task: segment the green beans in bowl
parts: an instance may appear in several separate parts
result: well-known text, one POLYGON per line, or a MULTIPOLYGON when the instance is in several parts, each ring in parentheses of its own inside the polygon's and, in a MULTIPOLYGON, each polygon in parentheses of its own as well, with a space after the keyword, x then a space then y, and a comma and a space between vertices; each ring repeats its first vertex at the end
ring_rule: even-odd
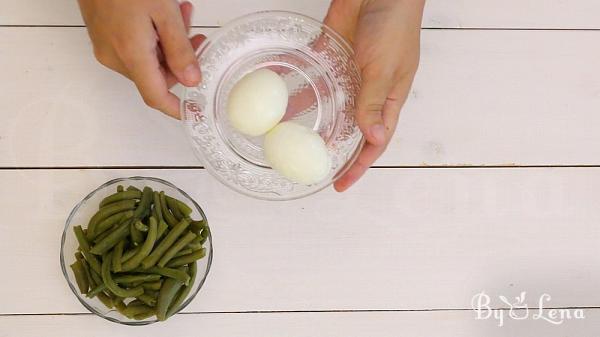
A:
POLYGON ((169 182, 157 178, 139 177, 114 179, 99 187, 88 195, 73 209, 68 218, 62 235, 60 261, 63 273, 71 289, 78 299, 88 310, 110 321, 128 325, 143 325, 165 320, 186 307, 200 290, 209 271, 212 259, 212 238, 206 217, 201 207, 184 192, 169 182))

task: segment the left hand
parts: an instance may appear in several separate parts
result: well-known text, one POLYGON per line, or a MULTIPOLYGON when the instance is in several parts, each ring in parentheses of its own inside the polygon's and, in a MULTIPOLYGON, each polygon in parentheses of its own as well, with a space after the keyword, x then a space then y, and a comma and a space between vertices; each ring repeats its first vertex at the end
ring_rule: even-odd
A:
POLYGON ((357 122, 366 140, 366 143, 354 164, 334 185, 335 189, 340 192, 346 190, 360 178, 385 150, 393 135, 398 121, 400 111, 408 95, 419 62, 420 32, 424 0, 333 0, 324 22, 339 33, 350 42, 355 52, 355 57, 361 72, 362 79, 361 90, 357 99, 357 109, 356 114, 357 122))

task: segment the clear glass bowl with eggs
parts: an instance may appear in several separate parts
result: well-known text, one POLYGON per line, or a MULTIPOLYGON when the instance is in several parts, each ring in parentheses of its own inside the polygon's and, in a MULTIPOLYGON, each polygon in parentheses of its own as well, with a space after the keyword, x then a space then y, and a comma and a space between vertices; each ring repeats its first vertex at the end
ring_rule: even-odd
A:
POLYGON ((279 11, 258 12, 239 18, 217 30, 198 49, 197 55, 204 78, 199 86, 184 88, 182 100, 182 119, 195 151, 207 170, 225 185, 251 197, 270 200, 286 200, 304 197, 322 190, 343 175, 356 158, 364 142, 355 120, 355 100, 360 88, 360 75, 350 45, 333 30, 317 20, 295 13, 279 11))

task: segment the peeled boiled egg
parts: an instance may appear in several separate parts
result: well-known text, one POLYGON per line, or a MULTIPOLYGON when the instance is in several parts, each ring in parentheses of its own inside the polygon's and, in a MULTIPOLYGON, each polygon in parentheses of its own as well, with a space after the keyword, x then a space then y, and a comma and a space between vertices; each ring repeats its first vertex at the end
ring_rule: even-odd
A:
POLYGON ((285 177, 291 180, 302 184, 309 185, 317 183, 323 180, 329 173, 331 169, 331 163, 324 140, 315 132, 311 129, 296 123, 287 121, 279 124, 267 133, 264 140, 264 152, 267 162, 277 171, 285 177))
POLYGON ((263 135, 275 126, 284 116, 288 102, 288 92, 286 84, 282 78, 276 73, 266 68, 262 68, 246 75, 235 84, 229 95, 227 105, 227 112, 230 123, 235 129, 244 134, 251 136, 256 136, 263 135))

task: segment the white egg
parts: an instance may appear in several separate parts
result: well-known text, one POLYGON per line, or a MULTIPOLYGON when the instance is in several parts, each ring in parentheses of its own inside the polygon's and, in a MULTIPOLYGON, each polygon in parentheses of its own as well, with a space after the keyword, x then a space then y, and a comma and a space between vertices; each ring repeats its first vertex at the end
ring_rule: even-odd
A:
POLYGON ((291 122, 282 122, 266 134, 264 141, 264 150, 265 158, 271 166, 283 176, 291 180, 302 184, 309 185, 317 183, 323 180, 329 173, 331 169, 331 161, 324 140, 313 130, 301 125, 291 122))
POLYGON ((278 74, 268 69, 264 68, 250 73, 245 76, 236 83, 229 94, 227 105, 227 111, 229 120, 232 126, 240 132, 250 136, 257 136, 265 134, 279 122, 285 114, 288 102, 288 92, 286 84, 278 74))

